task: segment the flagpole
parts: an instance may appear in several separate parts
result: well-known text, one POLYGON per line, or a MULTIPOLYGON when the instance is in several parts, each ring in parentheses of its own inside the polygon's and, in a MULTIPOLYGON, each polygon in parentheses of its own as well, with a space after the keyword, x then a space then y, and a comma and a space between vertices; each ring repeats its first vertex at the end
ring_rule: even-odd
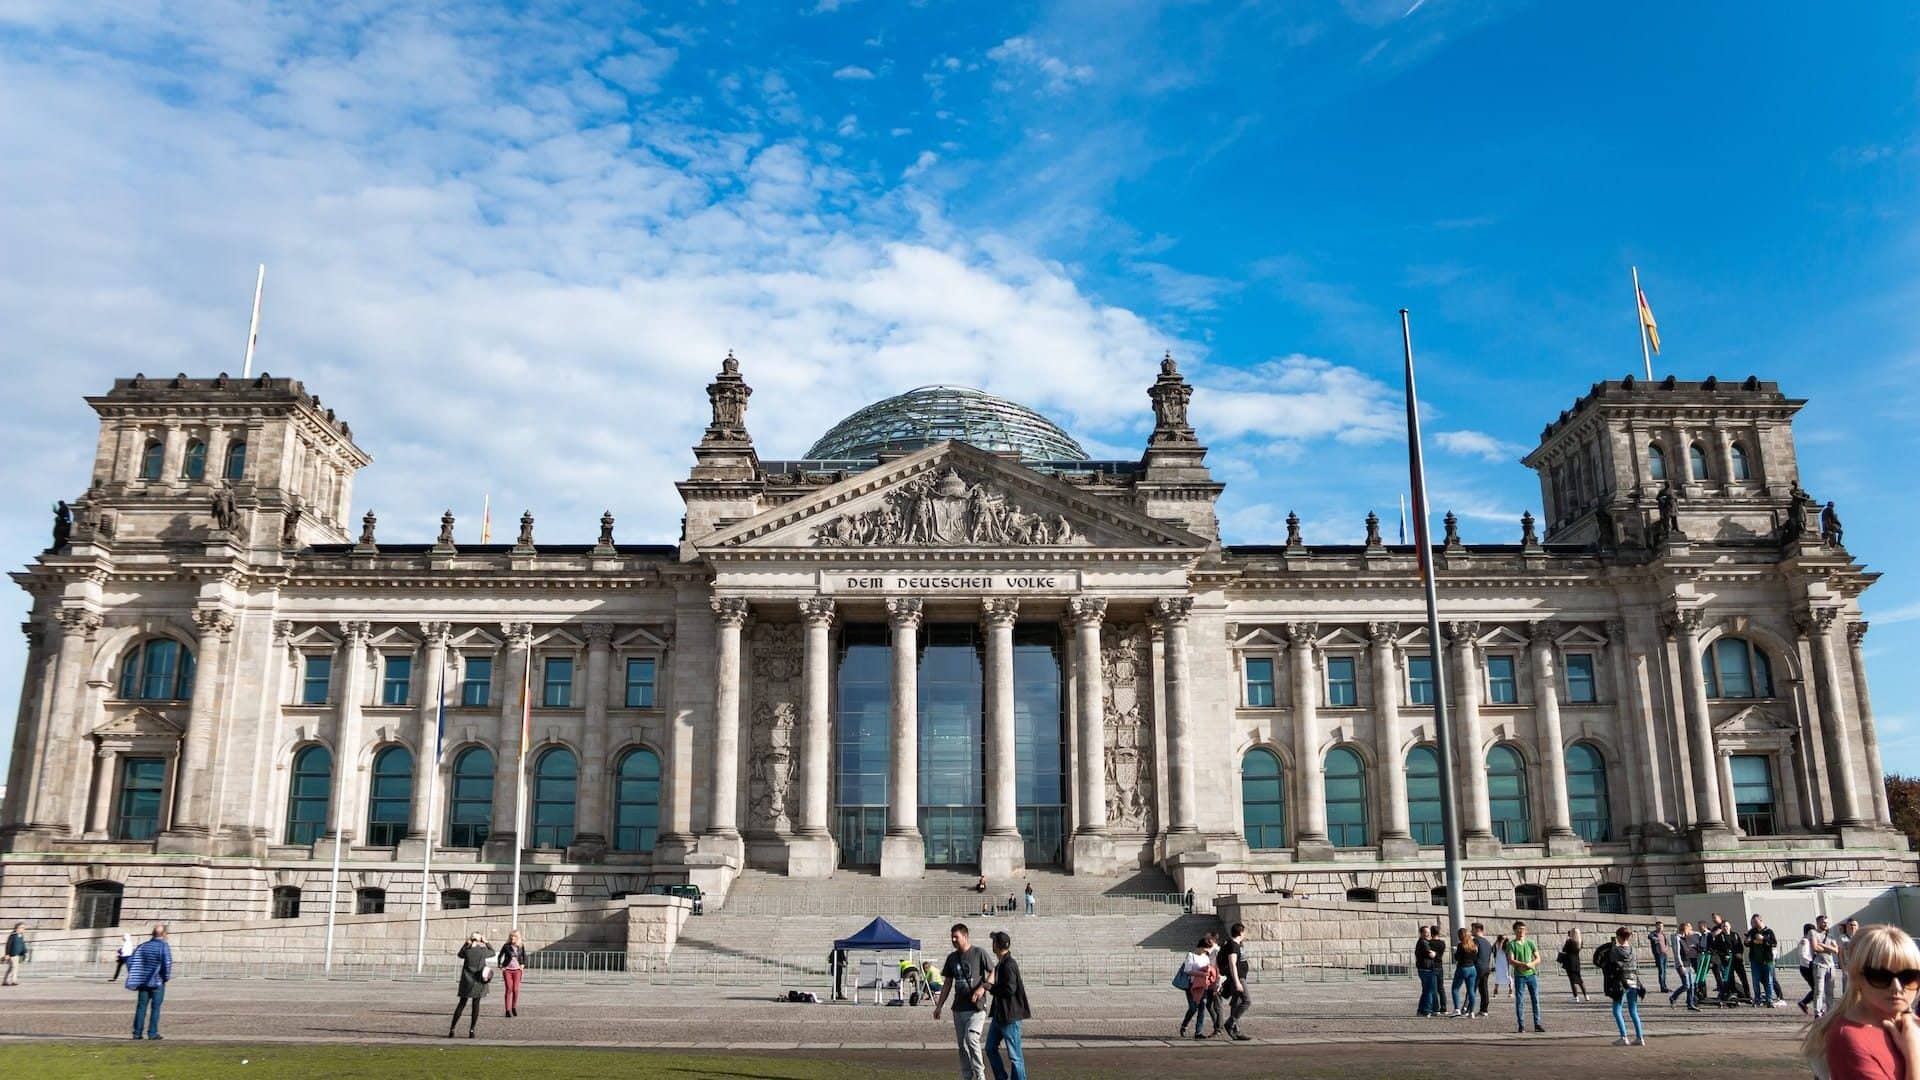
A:
POLYGON ((524 809, 526 745, 530 732, 530 686, 532 651, 530 635, 527 640, 525 661, 523 665, 522 710, 522 724, 517 752, 515 800, 515 821, 510 929, 517 930, 521 895, 520 889, 522 852, 524 847, 525 815, 524 809))
POLYGON ((1428 530, 1427 494, 1417 407, 1417 396, 1408 310, 1403 308, 1399 312, 1402 322, 1405 365, 1405 391, 1416 548, 1426 607, 1430 666, 1432 675, 1435 734, 1439 756, 1439 780, 1444 852, 1444 876, 1449 920, 1455 937, 1465 922, 1461 861, 1462 851, 1454 781, 1454 752, 1447 706, 1448 698, 1445 669, 1440 652, 1440 630, 1435 572, 1428 530))
POLYGON ((490 493, 483 495, 483 517, 481 543, 485 544, 490 543, 490 493))
POLYGON ((1643 361, 1646 377, 1650 382, 1654 378, 1652 370, 1643 301, 1643 296, 1637 276, 1637 265, 1631 268, 1635 296, 1634 309, 1643 351, 1643 361))
POLYGON ((427 774, 428 783, 425 845, 423 855, 416 965, 416 975, 423 972, 429 898, 430 865, 434 836, 435 814, 435 796, 437 792, 445 711, 445 678, 447 665, 444 656, 438 677, 438 701, 436 730, 433 748, 432 765, 427 774))
MULTIPOLYGON (((325 973, 330 975, 332 966, 337 912, 343 841, 342 831, 344 812, 343 807, 336 811, 334 824, 335 840, 331 866, 327 928, 325 952, 325 973)), ((337 803, 346 794, 342 791, 335 794, 337 803)))
POLYGON ((258 272, 249 333, 243 368, 243 378, 251 378, 251 368, 255 352, 260 318, 265 269, 264 264, 260 264, 258 272))

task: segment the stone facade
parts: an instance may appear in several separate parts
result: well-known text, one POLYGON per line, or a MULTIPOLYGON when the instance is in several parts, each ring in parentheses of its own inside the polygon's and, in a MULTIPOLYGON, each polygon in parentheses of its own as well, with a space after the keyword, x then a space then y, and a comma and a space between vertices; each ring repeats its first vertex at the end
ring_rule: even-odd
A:
POLYGON ((526 863, 521 889, 579 903, 689 880, 719 899, 745 865, 814 878, 852 870, 909 878, 955 849, 1003 879, 1037 850, 1030 783, 1035 725, 1061 746, 1057 855, 1076 874, 1114 875, 1157 863, 1199 894, 1283 891, 1303 900, 1427 903, 1441 873, 1428 754, 1437 753, 1433 697, 1448 696, 1469 904, 1505 909, 1524 891, 1557 910, 1665 911, 1675 894, 1805 877, 1912 883, 1916 861, 1889 823, 1862 656, 1859 596, 1875 579, 1845 550, 1838 514, 1800 489, 1790 423, 1801 403, 1762 383, 1598 383, 1550 426, 1525 462, 1541 474, 1545 539, 1526 518, 1516 544, 1465 545, 1450 522, 1436 551, 1443 633, 1430 641, 1413 549, 1384 543, 1371 520, 1363 544, 1310 544, 1294 522, 1281 544, 1223 544, 1214 508, 1220 492, 1186 408, 1192 391, 1169 358, 1149 392, 1156 424, 1138 461, 1032 460, 1006 448, 943 440, 850 460, 761 461, 745 423, 749 386, 732 356, 708 390, 713 416, 684 480, 685 532, 678 545, 623 544, 606 516, 594 544, 545 543, 526 514, 513 544, 466 545, 450 513, 433 543, 383 543, 373 514, 351 521, 351 479, 370 460, 344 423, 292 379, 125 379, 91 402, 102 420, 91 482, 58 519, 50 549, 13 577, 31 596, 26 674, 0 829, 0 908, 44 930, 96 922, 111 907, 125 920, 269 919, 277 890, 324 896, 334 844, 343 849, 343 890, 383 889, 390 913, 417 902, 418 859, 433 838, 433 895, 506 904, 516 844, 526 863), (928 835, 922 740, 954 714, 920 690, 919 657, 957 623, 976 644, 978 793, 947 807, 961 839, 928 835), (848 807, 840 763, 855 716, 840 671, 854 640, 889 657, 875 687, 885 799, 848 807), (1060 715, 1037 716, 1014 669, 1034 640, 1049 641, 1060 715), (524 760, 528 820, 514 814, 524 760), (432 755, 444 698, 445 753, 432 755))

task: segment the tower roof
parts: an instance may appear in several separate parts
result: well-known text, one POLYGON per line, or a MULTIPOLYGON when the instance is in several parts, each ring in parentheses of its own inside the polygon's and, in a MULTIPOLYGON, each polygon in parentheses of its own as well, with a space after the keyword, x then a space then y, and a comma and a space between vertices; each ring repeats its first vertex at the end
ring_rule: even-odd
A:
POLYGON ((866 406, 838 422, 807 451, 806 459, 874 459, 883 451, 912 451, 947 440, 958 440, 988 451, 1013 452, 1028 461, 1086 461, 1086 451, 1057 425, 1027 406, 975 389, 944 384, 920 387, 866 406))

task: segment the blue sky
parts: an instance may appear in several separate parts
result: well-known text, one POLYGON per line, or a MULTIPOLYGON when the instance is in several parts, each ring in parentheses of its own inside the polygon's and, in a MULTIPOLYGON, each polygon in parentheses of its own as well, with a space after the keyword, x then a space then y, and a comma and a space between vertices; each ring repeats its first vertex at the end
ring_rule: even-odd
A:
MULTIPOLYGON (((349 420, 374 458, 354 501, 380 510, 383 538, 427 540, 450 505, 469 536, 484 493, 509 517, 533 508, 543 540, 586 540, 608 507, 626 540, 671 540, 709 374, 732 347, 757 391, 748 420, 764 456, 792 456, 858 404, 929 381, 976 384, 1052 414, 1099 455, 1136 456, 1149 424, 1144 392, 1163 348, 1181 357, 1198 387, 1191 413, 1229 490, 1223 510, 1229 541, 1272 542, 1296 509, 1311 540, 1356 542, 1369 508, 1390 519, 1402 487, 1396 308, 1412 308, 1429 419, 1434 504, 1458 511, 1468 540, 1511 541, 1539 489, 1516 459, 1589 384, 1639 367, 1627 268, 1638 263, 1667 345, 1661 373, 1769 378, 1810 401, 1796 426, 1806 487, 1839 503, 1852 552, 1886 576, 1868 595, 1868 656, 1888 768, 1920 773, 1920 674, 1896 658, 1920 651, 1907 469, 1920 455, 1909 419, 1920 405, 1920 237, 1912 213, 1920 169, 1920 9, 1900 4, 1531 5, 1434 0, 1329 5, 838 3, 602 6, 341 3, 314 11, 207 2, 179 8, 29 1, 0 5, 0 245, 2 562, 19 567, 45 542, 47 504, 84 488, 96 426, 81 398, 123 375, 238 370, 255 263, 270 265, 259 367, 300 378, 349 420)), ((0 686, 20 685, 19 637, 0 642, 0 686)))

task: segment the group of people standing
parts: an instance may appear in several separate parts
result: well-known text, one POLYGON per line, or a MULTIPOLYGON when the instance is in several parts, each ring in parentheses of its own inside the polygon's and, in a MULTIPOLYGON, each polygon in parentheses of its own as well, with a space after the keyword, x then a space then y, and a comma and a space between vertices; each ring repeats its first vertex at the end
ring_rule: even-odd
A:
MULTIPOLYGON (((1543 1032, 1537 975, 1542 956, 1524 921, 1514 922, 1511 935, 1489 941, 1480 922, 1459 929, 1450 944, 1439 925, 1421 926, 1414 948, 1414 968, 1421 984, 1417 1016, 1470 1018, 1487 1016, 1491 999, 1500 987, 1511 987, 1517 1033, 1526 1033, 1530 1019, 1533 1032, 1543 1032), (1447 961, 1452 960, 1451 1009, 1444 988, 1447 961)), ((1643 993, 1631 928, 1622 927, 1592 954, 1592 963, 1604 973, 1603 992, 1611 1001, 1618 1037, 1615 1045, 1646 1045, 1638 1005, 1643 993)), ((1575 1001, 1586 1000, 1588 994, 1580 971, 1585 957, 1577 931, 1572 931, 1557 957, 1568 974, 1575 1001)))
POLYGON ((1646 935, 1657 965, 1660 990, 1667 993, 1670 1006, 1685 997, 1687 1009, 1698 1012, 1702 1003, 1728 1007, 1743 1005, 1780 1008, 1786 1006, 1775 969, 1779 939, 1761 915, 1753 915, 1744 933, 1717 913, 1711 914, 1711 922, 1698 925, 1683 920, 1676 934, 1669 935, 1662 920, 1646 935), (1669 990, 1667 977, 1669 965, 1676 971, 1679 985, 1669 990), (1710 975, 1714 983, 1710 994, 1707 983, 1710 975))
POLYGON ((1186 993, 1188 1005, 1177 1034, 1185 1039, 1190 1021, 1193 1029, 1192 1039, 1200 1040, 1225 1033, 1233 1041, 1247 1041, 1251 1038, 1240 1030, 1239 1021, 1251 1007, 1252 1001, 1247 982, 1248 967, 1243 948, 1245 926, 1235 922, 1224 940, 1215 932, 1210 931, 1199 938, 1193 950, 1185 957, 1175 975, 1173 985, 1186 993), (1213 1026, 1210 1033, 1205 1030, 1209 1018, 1213 1026))

